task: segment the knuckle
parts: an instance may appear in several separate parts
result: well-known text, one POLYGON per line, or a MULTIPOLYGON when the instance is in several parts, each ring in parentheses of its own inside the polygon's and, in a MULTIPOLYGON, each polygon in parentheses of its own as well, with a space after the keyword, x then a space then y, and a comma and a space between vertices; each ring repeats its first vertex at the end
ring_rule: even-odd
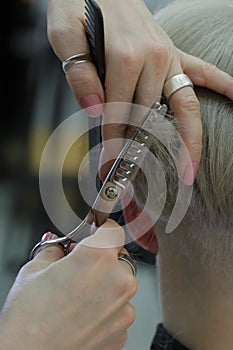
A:
POLYGON ((198 142, 194 141, 189 141, 188 144, 189 148, 192 152, 193 153, 197 154, 201 154, 202 150, 202 144, 198 142))
POLYGON ((136 294, 137 290, 137 282, 136 278, 132 275, 131 274, 128 278, 127 282, 128 286, 129 299, 130 298, 131 298, 136 294))
POLYGON ((124 74, 126 77, 128 81, 129 81, 133 80, 137 78, 140 71, 143 65, 143 63, 140 57, 135 54, 134 54, 131 52, 125 52, 123 53, 122 54, 122 60, 124 68, 124 74))
POLYGON ((136 318, 136 313, 134 307, 130 304, 128 303, 125 308, 124 317, 126 324, 126 326, 127 328, 131 326, 134 322, 136 318))
POLYGON ((122 332, 122 333, 119 338, 120 348, 123 348, 127 342, 128 338, 128 333, 129 332, 126 331, 122 332))
POLYGON ((172 63, 172 60, 173 54, 170 47, 161 42, 155 41, 153 43, 151 54, 152 53, 153 64, 154 72, 158 75, 160 75, 164 70, 164 74, 168 72, 168 70, 172 63))
POLYGON ((69 84, 74 87, 78 87, 87 89, 91 89, 92 90, 97 88, 97 83, 96 76, 93 69, 91 69, 91 67, 89 63, 85 63, 85 64, 76 65, 69 70, 67 74, 68 78, 69 84))
POLYGON ((109 52, 109 56, 107 61, 111 62, 115 62, 115 67, 120 67, 120 70, 124 75, 127 79, 133 79, 134 77, 137 78, 140 71, 143 65, 144 61, 144 56, 141 51, 139 51, 136 45, 126 40, 120 44, 122 45, 113 48, 111 52, 109 52))
POLYGON ((118 285, 118 294, 125 297, 125 298, 128 302, 135 294, 137 290, 137 283, 136 278, 132 275, 127 274, 124 278, 122 276, 121 279, 118 285))
POLYGON ((125 330, 121 332, 116 332, 115 336, 113 337, 112 338, 111 344, 108 344, 107 347, 102 348, 102 350, 116 350, 123 349, 126 344, 126 343, 128 339, 128 334, 127 330, 125 330))
POLYGON ((24 275, 31 274, 29 273, 33 270, 33 266, 35 262, 34 258, 33 260, 29 261, 21 267, 19 271, 19 275, 24 275))
POLYGON ((54 23, 52 23, 47 26, 47 34, 49 42, 53 45, 55 45, 58 41, 62 42, 70 33, 70 29, 67 25, 66 27, 61 24, 58 22, 54 23))
POLYGON ((135 320, 136 316, 135 310, 131 304, 127 303, 120 311, 114 321, 112 325, 112 329, 115 334, 126 330, 127 329, 132 325, 135 320))
POLYGON ((180 107, 181 111, 191 112, 195 112, 200 111, 200 103, 196 96, 193 94, 186 94, 180 98, 180 107))
POLYGON ((203 68, 207 73, 212 74, 216 72, 218 68, 217 67, 217 66, 208 62, 204 62, 204 64, 203 68))
POLYGON ((133 45, 129 42, 128 42, 119 49, 119 53, 118 53, 121 59, 126 66, 129 67, 133 66, 133 67, 137 65, 138 59, 136 52, 137 51, 134 45, 133 45))
POLYGON ((231 90, 233 90, 233 78, 230 76, 228 76, 227 79, 227 85, 225 86, 224 87, 222 91, 222 94, 226 96, 228 95, 228 91, 231 90))
POLYGON ((153 47, 153 55, 155 59, 155 62, 156 66, 160 66, 164 65, 167 61, 169 57, 169 51, 168 47, 164 44, 162 43, 158 43, 156 42, 153 47))

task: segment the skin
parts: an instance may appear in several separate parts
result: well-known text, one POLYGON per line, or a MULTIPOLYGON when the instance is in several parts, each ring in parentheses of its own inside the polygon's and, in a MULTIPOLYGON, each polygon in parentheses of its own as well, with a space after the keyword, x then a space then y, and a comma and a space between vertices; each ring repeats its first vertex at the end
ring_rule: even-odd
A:
POLYGON ((173 335, 183 344, 189 349, 212 350, 231 350, 233 342, 233 327, 232 323, 233 309, 232 286, 233 288, 232 269, 232 261, 228 258, 222 258, 216 257, 215 266, 205 263, 186 254, 185 249, 178 249, 177 236, 169 238, 160 231, 157 226, 157 236, 159 248, 157 259, 157 265, 159 276, 161 303, 163 318, 163 322, 166 328, 173 335))
MULTIPOLYGON (((181 73, 187 74, 195 85, 204 86, 233 99, 233 78, 212 65, 178 50, 167 35, 158 24, 142 0, 119 0, 115 1, 103 0, 97 0, 103 12, 105 29, 106 78, 104 90, 92 63, 87 62, 73 66, 68 72, 66 77, 75 97, 81 106, 86 108, 90 115, 99 115, 103 112, 102 103, 117 102, 132 102, 150 107, 155 101, 159 101, 162 94, 164 82, 174 75, 181 73), (93 109, 88 109, 91 105, 96 105, 93 109)), ((48 9, 47 23, 48 27, 48 37, 54 51, 61 61, 77 53, 89 52, 84 29, 84 0, 51 0, 48 9)), ((184 182, 189 185, 193 183, 200 159, 202 147, 202 130, 199 101, 191 87, 185 87, 173 94, 169 100, 169 106, 175 117, 182 122, 183 127, 180 133, 190 153, 191 161, 186 158, 181 150, 179 173, 184 182)), ((126 131, 126 124, 129 123, 127 109, 121 111, 108 109, 104 113, 103 118, 102 137, 103 141, 114 138, 124 138, 126 131)), ((107 159, 115 158, 123 145, 120 141, 117 146, 103 148, 100 175, 104 178, 112 162, 105 163, 107 159)))
MULTIPOLYGON (((65 257, 62 249, 54 246, 48 247, 41 251, 33 260, 29 262, 21 269, 11 290, 1 313, 0 322, 0 349, 10 350, 31 348, 34 343, 37 350, 57 349, 110 350, 119 350, 125 345, 127 338, 127 329, 133 322, 135 318, 135 312, 129 301, 136 294, 137 282, 130 267, 127 263, 118 260, 118 253, 122 250, 125 240, 123 229, 112 220, 108 220, 95 234, 85 239, 80 243, 72 247, 71 252, 65 257)), ((47 240, 52 236, 47 234, 47 240)))

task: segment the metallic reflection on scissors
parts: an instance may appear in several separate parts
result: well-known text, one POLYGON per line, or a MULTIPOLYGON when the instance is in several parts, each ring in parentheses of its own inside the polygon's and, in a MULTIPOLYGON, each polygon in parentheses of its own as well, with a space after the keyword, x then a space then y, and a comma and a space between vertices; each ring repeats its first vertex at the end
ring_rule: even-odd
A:
POLYGON ((155 103, 149 110, 144 117, 139 127, 134 127, 134 133, 126 143, 113 165, 104 182, 92 206, 87 215, 80 225, 63 237, 40 242, 33 247, 30 256, 31 260, 42 249, 49 245, 58 245, 63 249, 65 254, 67 254, 69 247, 72 242, 79 242, 84 234, 90 234, 90 227, 93 223, 97 227, 101 226, 109 217, 116 205, 119 201, 123 193, 134 180, 146 155, 154 139, 145 131, 144 127, 155 120, 158 115, 163 117, 166 113, 167 109, 166 105, 162 105, 159 103, 155 103))

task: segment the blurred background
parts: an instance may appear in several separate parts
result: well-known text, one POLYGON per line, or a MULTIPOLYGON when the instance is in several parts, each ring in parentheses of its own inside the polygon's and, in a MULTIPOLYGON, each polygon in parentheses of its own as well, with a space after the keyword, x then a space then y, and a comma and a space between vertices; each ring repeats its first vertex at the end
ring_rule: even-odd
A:
MULTIPOLYGON (((32 248, 40 239, 42 234, 48 230, 60 233, 50 220, 43 206, 40 195, 38 173, 41 155, 46 142, 54 129, 68 117, 80 109, 70 91, 59 61, 53 52, 47 40, 46 27, 46 15, 48 0, 12 0, 7 2, 3 2, 2 23, 8 23, 1 29, 1 42, 4 61, 2 59, 2 112, 2 124, 0 130, 0 162, 1 166, 0 177, 0 305, 1 307, 20 267, 27 261, 32 248)), ((154 257, 139 247, 134 246, 139 262, 139 291, 134 300, 138 314, 137 320, 131 331, 128 344, 125 349, 134 350, 146 349, 154 332, 156 324, 160 319, 160 312, 158 300, 157 283, 155 277, 154 257), (145 341, 137 334, 138 330, 143 331, 147 343, 143 342, 144 349, 139 343, 145 341)), ((65 161, 63 171, 63 182, 66 195, 73 209, 79 213, 80 217, 85 216, 88 208, 82 200, 77 184, 77 167, 88 150, 89 141, 87 134, 74 144, 65 161)), ((146 3, 152 12, 156 6, 162 6, 170 1, 147 0, 146 3)))

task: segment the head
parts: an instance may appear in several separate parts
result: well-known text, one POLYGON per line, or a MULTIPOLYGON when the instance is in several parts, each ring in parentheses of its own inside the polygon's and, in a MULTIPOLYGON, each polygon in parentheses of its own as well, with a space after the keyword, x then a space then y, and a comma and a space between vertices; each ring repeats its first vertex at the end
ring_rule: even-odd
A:
MULTIPOLYGON (((206 89, 195 86, 195 91, 200 101, 203 130, 203 148, 201 160, 193 188, 191 202, 183 219, 171 234, 165 233, 166 224, 176 199, 178 185, 176 168, 172 160, 171 154, 177 155, 177 137, 171 133, 167 134, 170 146, 167 154, 160 142, 156 140, 152 151, 159 160, 160 165, 156 167, 151 166, 150 160, 145 160, 144 171, 151 179, 149 189, 144 174, 140 173, 135 182, 135 195, 138 205, 142 207, 150 191, 150 203, 147 215, 153 216, 157 213, 160 182, 157 175, 162 166, 164 170, 167 188, 166 202, 162 214, 154 226, 154 240, 158 242, 157 265, 158 269, 163 321, 168 330, 190 349, 232 349, 232 326, 233 304, 232 296, 233 280, 232 273, 233 257, 233 103, 223 96, 206 89)), ((219 1, 211 0, 176 1, 156 14, 157 19, 179 49, 185 52, 198 57, 217 66, 233 76, 233 6, 232 1, 223 0, 219 1)), ((186 125, 176 125, 178 130, 186 125)), ((161 130, 163 134, 163 125, 159 124, 161 130)), ((153 242, 152 237, 150 232, 150 241, 153 242)))
MULTIPOLYGON (((170 211, 169 207, 176 201, 177 173, 174 169, 174 164, 169 160, 169 156, 165 159, 159 143, 155 144, 154 150, 155 155, 162 154, 162 162, 165 166, 168 190, 167 205, 161 218, 157 221, 154 230, 158 240, 158 249, 165 247, 165 252, 172 252, 190 260, 192 265, 201 264, 212 269, 220 264, 225 266, 232 265, 233 243, 233 128, 233 106, 232 101, 207 89, 195 86, 195 91, 200 101, 203 130, 203 148, 201 161, 194 185, 192 199, 188 211, 179 226, 168 236, 164 231, 164 221, 169 219, 170 211)), ((156 19, 172 39, 176 47, 187 53, 198 57, 217 66, 233 76, 233 38, 232 34, 233 20, 233 6, 232 1, 199 0, 189 1, 182 0, 174 2, 156 14, 156 19)), ((141 174, 136 183, 136 196, 139 206, 147 196, 147 187, 145 177, 141 174)), ((156 169, 151 168, 149 164, 145 164, 145 168, 154 180, 150 189, 154 194, 155 201, 150 203, 150 216, 156 211, 156 196, 158 184, 155 175, 156 169)), ((176 153, 176 140, 174 140, 174 148, 176 153)), ((177 125, 178 129, 186 125, 177 125)))

